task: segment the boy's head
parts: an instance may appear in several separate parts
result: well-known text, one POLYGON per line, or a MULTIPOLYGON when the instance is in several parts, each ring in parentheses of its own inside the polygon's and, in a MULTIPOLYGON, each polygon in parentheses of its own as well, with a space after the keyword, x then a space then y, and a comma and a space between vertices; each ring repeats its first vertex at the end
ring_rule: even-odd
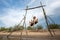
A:
POLYGON ((35 19, 37 17, 35 16, 32 18, 35 19))

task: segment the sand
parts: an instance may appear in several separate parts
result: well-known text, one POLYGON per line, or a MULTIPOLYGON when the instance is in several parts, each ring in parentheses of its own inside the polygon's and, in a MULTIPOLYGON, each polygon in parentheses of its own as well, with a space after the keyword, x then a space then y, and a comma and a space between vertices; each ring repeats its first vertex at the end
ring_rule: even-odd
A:
POLYGON ((22 36, 21 36, 21 32, 20 31, 16 31, 11 33, 11 35, 10 32, 0 32, 0 40, 22 40, 23 39, 23 40, 60 40, 60 31, 55 31, 55 35, 52 38, 49 32, 47 31, 46 32, 43 31, 42 32, 29 32, 29 31, 27 31, 27 35, 26 35, 26 31, 24 31, 22 32, 22 36), (7 36, 8 36, 8 39, 7 36), (10 35, 9 35, 10 34, 10 35), (8 35, 9 35, 9 36, 8 35))

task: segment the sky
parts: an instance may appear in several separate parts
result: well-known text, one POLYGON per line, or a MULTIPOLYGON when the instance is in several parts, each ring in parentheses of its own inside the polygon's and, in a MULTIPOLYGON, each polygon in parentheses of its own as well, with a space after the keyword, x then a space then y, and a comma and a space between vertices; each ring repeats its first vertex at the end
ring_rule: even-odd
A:
MULTIPOLYGON (((46 5, 44 8, 47 16, 51 17, 56 24, 60 24, 59 20, 60 22, 60 0, 0 0, 0 28, 1 26, 8 27, 13 26, 19 23, 20 23, 20 22, 24 16, 24 15, 26 11, 22 9, 25 9, 27 5, 29 8, 32 7, 40 6, 40 2, 42 2, 43 5, 46 5)), ((36 8, 38 9, 29 10, 27 11, 26 22, 27 27, 29 24, 30 19, 31 20, 33 16, 36 16, 38 19, 38 24, 45 26, 46 26, 45 20, 44 17, 43 12, 41 8, 36 8)))

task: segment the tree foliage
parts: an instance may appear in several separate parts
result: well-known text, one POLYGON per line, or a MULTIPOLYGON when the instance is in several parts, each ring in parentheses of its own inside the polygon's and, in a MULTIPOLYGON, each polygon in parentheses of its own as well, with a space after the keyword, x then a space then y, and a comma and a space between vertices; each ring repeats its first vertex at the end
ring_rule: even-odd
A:
POLYGON ((22 26, 14 26, 13 30, 16 31, 23 30, 25 28, 22 26))
POLYGON ((8 29, 4 27, 2 27, 1 26, 0 31, 7 31, 8 29))
POLYGON ((32 26, 28 26, 27 28, 28 30, 32 30, 33 29, 32 26))
POLYGON ((60 29, 60 26, 57 24, 50 24, 47 26, 51 29, 60 29))
POLYGON ((38 30, 43 29, 43 26, 39 25, 37 25, 37 28, 38 30))
POLYGON ((16 31, 23 30, 25 28, 22 26, 18 26, 20 27, 14 26, 6 28, 4 27, 0 27, 0 31, 5 31, 9 32, 16 31))

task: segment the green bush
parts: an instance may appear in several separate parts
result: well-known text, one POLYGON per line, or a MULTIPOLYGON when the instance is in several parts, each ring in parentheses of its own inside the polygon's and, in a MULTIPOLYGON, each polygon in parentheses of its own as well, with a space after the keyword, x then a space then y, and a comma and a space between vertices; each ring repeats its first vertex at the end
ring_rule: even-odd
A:
POLYGON ((8 32, 12 32, 13 31, 13 27, 9 27, 8 30, 8 32))
POLYGON ((16 26, 16 24, 13 28, 13 31, 17 31, 22 30, 25 28, 22 26, 16 26))
POLYGON ((57 24, 50 24, 47 26, 51 29, 60 29, 60 26, 57 24))
POLYGON ((37 25, 37 28, 38 30, 43 29, 43 26, 39 25, 37 25))
POLYGON ((1 26, 0 31, 7 31, 7 28, 3 27, 2 28, 1 26))
POLYGON ((30 25, 29 27, 28 25, 27 30, 32 30, 33 29, 30 25))

